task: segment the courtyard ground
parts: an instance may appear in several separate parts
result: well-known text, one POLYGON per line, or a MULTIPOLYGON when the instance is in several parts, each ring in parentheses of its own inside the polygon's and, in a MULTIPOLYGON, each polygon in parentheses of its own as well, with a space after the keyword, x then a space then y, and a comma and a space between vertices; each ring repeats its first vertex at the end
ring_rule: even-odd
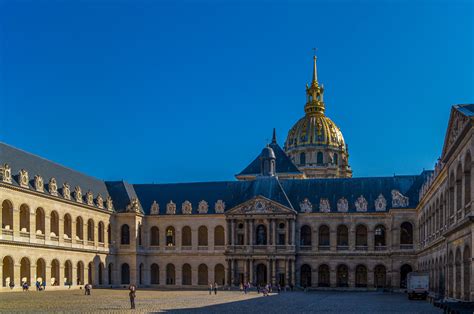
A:
MULTIPOLYGON (((290 292, 264 297, 254 292, 244 295, 236 291, 219 291, 217 295, 209 295, 207 291, 189 291, 177 290, 173 291, 137 290, 136 312, 207 313, 262 313, 266 312, 285 313, 324 313, 328 312, 337 313, 438 313, 442 312, 425 301, 408 301, 405 294, 375 292, 337 292, 333 291, 303 292, 290 292)), ((38 292, 10 292, 0 294, 0 312, 4 313, 45 312, 93 312, 122 313, 129 312, 128 290, 114 290, 98 289, 92 291, 92 296, 85 296, 82 290, 54 291, 38 292)))

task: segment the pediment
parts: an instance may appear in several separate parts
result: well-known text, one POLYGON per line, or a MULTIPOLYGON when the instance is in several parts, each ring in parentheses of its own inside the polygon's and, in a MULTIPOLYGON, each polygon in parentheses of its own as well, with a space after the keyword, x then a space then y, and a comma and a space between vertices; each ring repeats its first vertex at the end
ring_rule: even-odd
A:
POLYGON ((464 130, 469 123, 470 125, 470 118, 462 113, 453 106, 450 116, 442 152, 442 159, 444 159, 449 153, 455 142, 460 138, 461 134, 464 130))
POLYGON ((277 202, 271 200, 262 196, 257 196, 249 200, 234 207, 225 213, 228 215, 234 215, 265 214, 297 214, 294 210, 283 205, 277 202))

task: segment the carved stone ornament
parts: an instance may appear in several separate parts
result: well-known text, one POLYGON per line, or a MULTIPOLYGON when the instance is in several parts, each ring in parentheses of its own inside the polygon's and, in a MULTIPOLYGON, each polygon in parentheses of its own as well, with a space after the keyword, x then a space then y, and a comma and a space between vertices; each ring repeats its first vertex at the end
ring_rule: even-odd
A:
POLYGON ((129 205, 127 205, 126 211, 128 212, 139 213, 140 211, 140 206, 138 198, 134 197, 131 200, 129 205))
POLYGON ((385 211, 386 209, 386 204, 387 206, 386 200, 382 194, 381 193, 375 201, 375 210, 378 211, 385 211))
POLYGON ((367 211, 367 206, 368 204, 365 198, 361 195, 356 201, 355 203, 356 211, 360 212, 364 212, 367 211))
POLYGON ((83 202, 82 195, 82 191, 80 187, 78 186, 76 186, 75 189, 75 198, 76 202, 82 203, 83 202))
POLYGON ((470 120, 464 115, 460 113, 456 110, 454 110, 453 113, 450 124, 447 139, 445 146, 443 150, 443 156, 448 152, 458 138, 461 133, 470 120))
POLYGON ((109 196, 107 196, 106 201, 106 206, 107 210, 112 211, 113 211, 113 201, 111 197, 109 196))
POLYGON ((330 212, 330 205, 329 200, 325 198, 321 198, 320 201, 320 212, 330 212))
POLYGON ((181 210, 183 214, 192 214, 192 204, 190 202, 186 200, 187 201, 183 202, 181 210))
POLYGON ((41 192, 45 191, 44 190, 44 186, 43 179, 40 175, 35 175, 34 179, 34 183, 36 191, 41 192))
POLYGON ((0 175, 2 182, 8 183, 12 183, 11 168, 7 163, 4 163, 2 167, 0 169, 0 175))
POLYGON ((306 198, 301 202, 300 203, 300 209, 302 213, 311 213, 313 208, 313 207, 310 201, 306 198))
POLYGON ((209 208, 208 204, 205 200, 201 200, 199 203, 198 208, 198 213, 202 214, 206 214, 208 212, 208 208, 209 208))
POLYGON ((405 196, 397 190, 393 190, 391 191, 392 197, 392 207, 395 208, 404 207, 408 207, 409 202, 409 198, 405 196))
POLYGON ((63 186, 62 190, 63 192, 63 197, 68 200, 71 200, 71 194, 70 187, 68 183, 64 183, 63 186))
POLYGON ((25 169, 21 169, 19 173, 19 180, 20 186, 25 188, 29 188, 29 178, 28 173, 25 169))
POLYGON ((152 204, 150 210, 150 214, 153 215, 159 215, 159 205, 156 201, 155 199, 152 204))
POLYGON ((93 193, 89 190, 86 194, 86 200, 88 205, 90 206, 94 206, 94 200, 93 193))
POLYGON ((50 194, 54 196, 58 196, 58 191, 57 182, 55 178, 54 177, 50 179, 48 186, 48 190, 50 194))
POLYGON ((103 209, 104 207, 104 200, 101 194, 98 194, 96 200, 96 204, 98 208, 103 209))
POLYGON ((342 198, 338 200, 337 204, 337 208, 338 212, 347 212, 348 210, 348 200, 346 198, 342 197, 342 198))
POLYGON ((225 209, 225 202, 221 201, 223 200, 218 200, 215 204, 215 212, 218 213, 224 213, 225 209))
POLYGON ((166 209, 166 214, 172 214, 172 215, 176 214, 176 205, 172 200, 167 204, 166 209))

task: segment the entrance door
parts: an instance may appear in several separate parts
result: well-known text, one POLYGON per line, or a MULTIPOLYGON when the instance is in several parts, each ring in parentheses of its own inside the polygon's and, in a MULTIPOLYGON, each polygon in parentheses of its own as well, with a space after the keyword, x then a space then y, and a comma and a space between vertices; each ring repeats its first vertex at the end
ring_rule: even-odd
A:
POLYGON ((257 267, 256 271, 257 273, 257 284, 262 286, 267 284, 267 269, 266 265, 263 264, 259 264, 257 267))

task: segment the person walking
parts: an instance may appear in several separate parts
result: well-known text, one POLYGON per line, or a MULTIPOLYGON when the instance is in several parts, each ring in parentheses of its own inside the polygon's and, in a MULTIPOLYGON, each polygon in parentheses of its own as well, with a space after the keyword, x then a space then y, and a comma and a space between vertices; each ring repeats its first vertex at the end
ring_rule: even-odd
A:
POLYGON ((130 302, 131 306, 131 309, 135 309, 135 305, 136 291, 136 286, 134 285, 130 285, 129 288, 130 292, 129 293, 130 302))
POLYGON ((211 295, 213 290, 213 286, 212 283, 209 283, 209 295, 211 295))
POLYGON ((214 294, 217 295, 217 292, 218 286, 216 281, 214 284, 214 294))

